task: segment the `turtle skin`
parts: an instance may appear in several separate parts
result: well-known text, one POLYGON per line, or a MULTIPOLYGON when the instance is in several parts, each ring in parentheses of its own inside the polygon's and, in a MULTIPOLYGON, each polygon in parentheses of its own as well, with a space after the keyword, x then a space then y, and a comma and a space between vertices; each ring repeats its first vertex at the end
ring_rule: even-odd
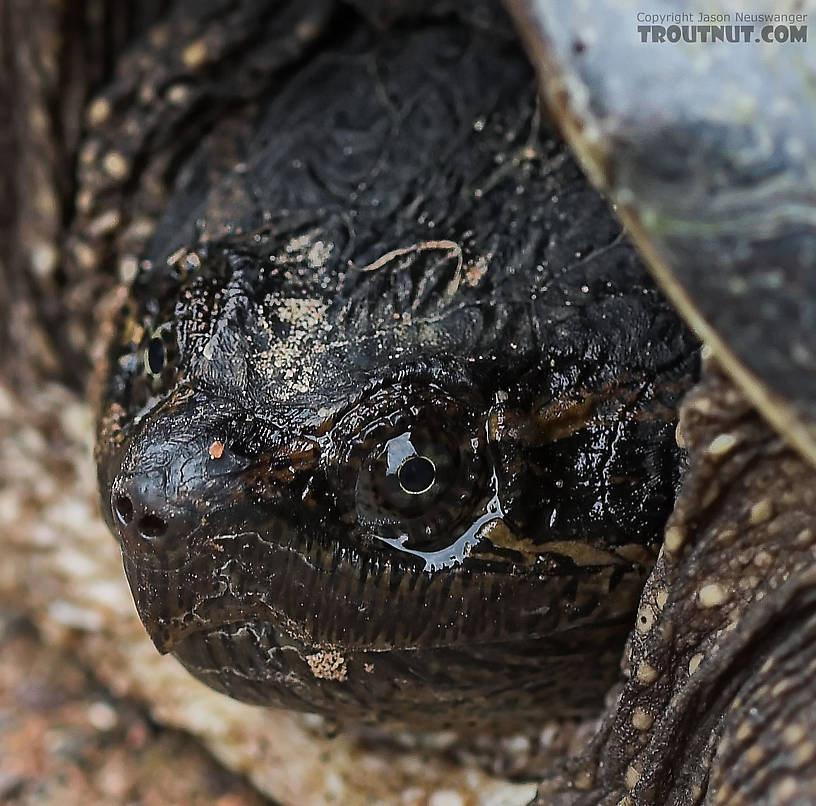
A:
MULTIPOLYGON (((703 383, 684 404, 678 435, 689 451, 689 469, 666 532, 662 555, 644 592, 625 667, 627 677, 592 747, 564 778, 553 777, 541 790, 540 802, 641 804, 646 803, 812 803, 816 798, 813 627, 813 466, 812 261, 814 229, 807 211, 812 188, 815 52, 805 44, 762 43, 759 23, 745 47, 664 47, 641 43, 632 7, 623 3, 586 4, 520 0, 510 3, 554 114, 597 186, 610 195, 663 288, 703 339, 713 359, 703 383)), ((795 15, 802 24, 814 7, 806 3, 777 5, 773 12, 795 15)), ((662 8, 663 13, 691 13, 693 23, 704 8, 675 2, 662 8)))
POLYGON ((97 453, 103 514, 119 540, 136 607, 158 650, 173 653, 192 673, 219 690, 249 702, 292 707, 354 722, 514 732, 549 717, 594 714, 614 678, 638 598, 679 482, 682 455, 674 440, 677 404, 697 373, 697 343, 656 289, 602 198, 591 188, 553 131, 541 122, 534 76, 509 25, 485 27, 483 15, 412 13, 398 26, 380 28, 343 7, 319 48, 236 117, 218 124, 181 169, 125 301, 114 317, 114 335, 100 372, 102 399, 97 453))
MULTIPOLYGON (((744 25, 745 48, 701 42, 673 47, 641 41, 636 11, 627 2, 575 3, 552 0, 515 0, 509 3, 540 74, 552 111, 596 184, 610 195, 666 293, 769 422, 812 462, 816 462, 816 372, 813 255, 816 246, 812 216, 816 112, 812 97, 816 55, 807 40, 807 22, 816 9, 812 2, 777 3, 769 16, 728 14, 726 33, 734 35, 730 27, 744 25)), ((683 1, 664 4, 662 12, 670 21, 682 19, 705 25, 708 9, 683 1)))

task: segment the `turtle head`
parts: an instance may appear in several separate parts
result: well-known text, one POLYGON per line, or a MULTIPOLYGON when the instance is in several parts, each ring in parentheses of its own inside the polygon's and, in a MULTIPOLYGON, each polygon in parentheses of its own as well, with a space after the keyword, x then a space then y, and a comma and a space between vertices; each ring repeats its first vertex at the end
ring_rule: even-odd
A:
POLYGON ((517 47, 485 31, 443 21, 412 31, 357 31, 301 66, 259 105, 246 138, 230 137, 230 149, 209 148, 207 138, 180 174, 118 321, 104 378, 98 454, 102 507, 119 542, 138 611, 154 642, 211 685, 241 699, 363 720, 515 729, 546 717, 595 711, 615 676, 640 592, 673 502, 682 461, 674 437, 677 401, 694 377, 696 343, 651 283, 604 199, 592 190, 561 142, 541 126, 533 74, 517 47))
POLYGON ((500 730, 520 723, 533 704, 549 713, 580 714, 603 695, 673 495, 677 469, 671 408, 644 407, 642 377, 626 375, 603 354, 588 376, 576 377, 574 355, 543 351, 533 335, 539 310, 526 304, 497 324, 483 289, 455 283, 460 261, 448 248, 400 253, 396 265, 337 273, 333 286, 304 285, 294 273, 261 252, 210 243, 176 257, 182 269, 164 266, 141 273, 119 318, 100 422, 98 458, 103 511, 119 541, 137 610, 159 650, 172 653, 205 682, 238 698, 361 719, 409 721, 421 712, 430 725, 480 721, 500 730), (411 293, 399 304, 384 291, 413 270, 419 285, 426 274, 443 289, 419 306, 411 293), (576 691, 568 684, 600 649, 606 671, 576 691), (512 673, 495 671, 510 658, 512 673))

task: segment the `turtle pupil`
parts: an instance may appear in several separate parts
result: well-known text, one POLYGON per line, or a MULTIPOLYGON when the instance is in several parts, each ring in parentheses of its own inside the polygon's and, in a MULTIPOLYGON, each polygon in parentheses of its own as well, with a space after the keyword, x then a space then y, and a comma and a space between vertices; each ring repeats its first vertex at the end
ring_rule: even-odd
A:
POLYGON ((435 482, 436 468, 431 460, 423 456, 414 455, 405 460, 399 469, 397 474, 400 485, 403 491, 409 494, 420 494, 429 490, 435 482))
POLYGON ((159 336, 155 336, 149 341, 146 353, 146 362, 148 371, 154 375, 158 375, 163 371, 166 361, 166 352, 163 340, 159 336))

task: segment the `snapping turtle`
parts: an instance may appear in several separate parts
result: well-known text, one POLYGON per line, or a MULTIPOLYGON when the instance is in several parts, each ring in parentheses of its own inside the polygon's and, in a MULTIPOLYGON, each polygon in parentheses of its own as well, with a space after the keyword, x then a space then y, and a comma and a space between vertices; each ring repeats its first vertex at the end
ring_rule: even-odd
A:
MULTIPOLYGON (((807 707, 810 527, 809 468, 714 371, 688 402, 680 434, 692 459, 666 535, 665 550, 635 610, 683 465, 673 442, 674 407, 695 374, 694 343, 653 288, 601 199, 592 193, 555 135, 539 124, 531 75, 499 10, 488 4, 361 2, 356 13, 343 4, 178 4, 117 64, 107 88, 89 105, 62 264, 49 239, 32 239, 26 198, 17 184, 17 231, 34 273, 23 277, 43 335, 66 333, 64 312, 48 305, 48 283, 67 284, 72 311, 86 311, 113 268, 132 286, 116 299, 110 348, 99 358, 102 408, 99 448, 103 512, 119 536, 137 606, 155 642, 213 685, 242 698, 377 719, 517 729, 551 714, 588 713, 610 685, 628 626, 634 625, 621 697, 584 757, 549 782, 540 797, 591 802, 727 802, 742 787, 746 800, 807 798, 812 729, 787 711, 807 707)), ((767 344, 738 340, 751 323, 692 271, 690 242, 725 262, 722 276, 756 304, 751 268, 774 256, 782 270, 808 256, 808 232, 793 203, 797 242, 785 228, 785 195, 770 229, 755 230, 762 250, 745 255, 745 221, 729 207, 798 153, 771 151, 767 174, 736 160, 727 134, 750 136, 751 114, 744 133, 722 109, 710 129, 654 92, 630 129, 625 80, 641 62, 624 60, 602 18, 532 3, 514 8, 550 99, 550 108, 599 183, 603 182, 684 314, 702 307, 725 318, 716 331, 691 318, 703 335, 757 361, 766 387, 801 405, 797 390, 762 368, 767 344), (705 146, 711 184, 701 186, 724 204, 704 206, 705 194, 676 193, 705 146), (673 203, 710 227, 695 230, 683 216, 664 230, 673 203), (667 149, 637 148, 650 130, 667 149)), ((55 349, 37 348, 43 364, 68 351, 82 356, 86 330, 80 314, 55 349)), ((777 284, 761 278, 771 322, 779 324, 777 284)), ((806 451, 805 425, 783 431, 806 451)), ((779 132, 799 132, 798 121, 781 120, 779 132)), ((162 9, 144 7, 139 29, 162 9)), ((753 394, 778 415, 780 402, 753 394)))

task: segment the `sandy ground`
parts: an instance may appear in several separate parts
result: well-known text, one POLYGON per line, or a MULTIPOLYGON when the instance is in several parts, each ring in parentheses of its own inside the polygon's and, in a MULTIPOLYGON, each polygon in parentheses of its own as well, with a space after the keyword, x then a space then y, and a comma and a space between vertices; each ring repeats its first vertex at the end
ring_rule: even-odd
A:
POLYGON ((223 806, 261 806, 272 803, 241 777, 225 769, 186 734, 159 726, 147 717, 141 704, 118 699, 67 652, 44 643, 31 623, 17 612, 0 612, 0 802, 24 805, 56 804, 76 806, 98 803, 122 803, 158 806, 166 803, 223 806))

